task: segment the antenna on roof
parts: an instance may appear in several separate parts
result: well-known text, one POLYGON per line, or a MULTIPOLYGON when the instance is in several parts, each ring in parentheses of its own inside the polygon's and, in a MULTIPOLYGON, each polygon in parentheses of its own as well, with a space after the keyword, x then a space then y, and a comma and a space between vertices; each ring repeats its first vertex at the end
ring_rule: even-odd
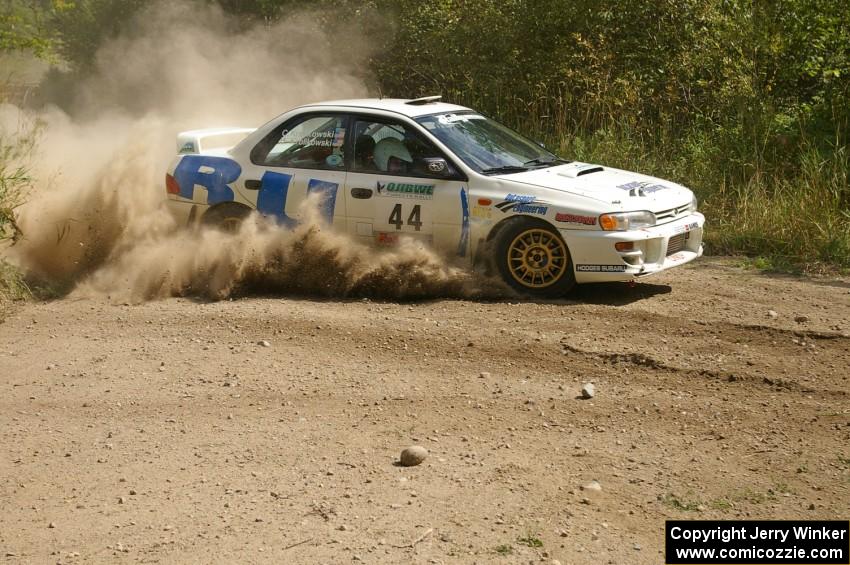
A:
POLYGON ((440 101, 442 97, 441 95, 436 95, 434 96, 428 96, 409 100, 404 104, 413 105, 422 105, 426 104, 433 103, 440 101))

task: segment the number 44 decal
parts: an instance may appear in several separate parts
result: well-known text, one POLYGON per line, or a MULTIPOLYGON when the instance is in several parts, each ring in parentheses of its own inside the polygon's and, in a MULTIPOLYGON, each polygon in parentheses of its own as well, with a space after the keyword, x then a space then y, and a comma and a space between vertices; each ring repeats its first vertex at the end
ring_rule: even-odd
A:
MULTIPOLYGON (((414 226, 415 231, 420 231, 422 226, 421 215, 421 205, 416 204, 413 208, 406 222, 408 226, 414 226)), ((395 225, 397 230, 401 230, 404 223, 402 220, 402 204, 398 203, 393 207, 387 223, 395 225)))

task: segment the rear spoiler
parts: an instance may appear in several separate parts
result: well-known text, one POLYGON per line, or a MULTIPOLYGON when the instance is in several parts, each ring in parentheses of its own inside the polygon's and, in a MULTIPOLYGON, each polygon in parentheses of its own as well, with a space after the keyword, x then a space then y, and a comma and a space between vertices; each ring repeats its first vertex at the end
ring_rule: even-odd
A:
MULTIPOLYGON (((243 137, 256 130, 253 128, 215 128, 211 129, 194 130, 179 133, 177 137, 177 150, 179 154, 187 154, 200 153, 202 150, 202 141, 213 137, 226 136, 238 136, 243 137)), ((205 148, 208 144, 204 143, 205 148)))

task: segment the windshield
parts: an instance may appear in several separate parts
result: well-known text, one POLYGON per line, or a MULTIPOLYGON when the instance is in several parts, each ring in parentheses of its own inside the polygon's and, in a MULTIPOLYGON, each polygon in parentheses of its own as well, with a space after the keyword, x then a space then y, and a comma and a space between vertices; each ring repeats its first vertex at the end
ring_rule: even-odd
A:
POLYGON ((504 126, 475 112, 468 111, 424 116, 417 118, 417 122, 430 132, 468 165, 477 171, 486 174, 519 172, 533 168, 546 167, 567 162, 559 158, 545 149, 504 126))

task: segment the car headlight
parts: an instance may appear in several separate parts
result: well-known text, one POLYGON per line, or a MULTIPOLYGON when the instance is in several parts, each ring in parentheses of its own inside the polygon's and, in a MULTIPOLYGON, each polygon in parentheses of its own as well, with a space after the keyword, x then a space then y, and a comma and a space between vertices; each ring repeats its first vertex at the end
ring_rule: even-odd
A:
POLYGON ((599 223, 603 230, 610 231, 624 231, 650 227, 656 225, 656 217, 652 212, 646 211, 637 211, 633 212, 622 212, 618 213, 602 214, 599 219, 599 223))
POLYGON ((691 212, 695 212, 698 211, 698 202, 696 196, 694 195, 691 202, 690 209, 691 212))

